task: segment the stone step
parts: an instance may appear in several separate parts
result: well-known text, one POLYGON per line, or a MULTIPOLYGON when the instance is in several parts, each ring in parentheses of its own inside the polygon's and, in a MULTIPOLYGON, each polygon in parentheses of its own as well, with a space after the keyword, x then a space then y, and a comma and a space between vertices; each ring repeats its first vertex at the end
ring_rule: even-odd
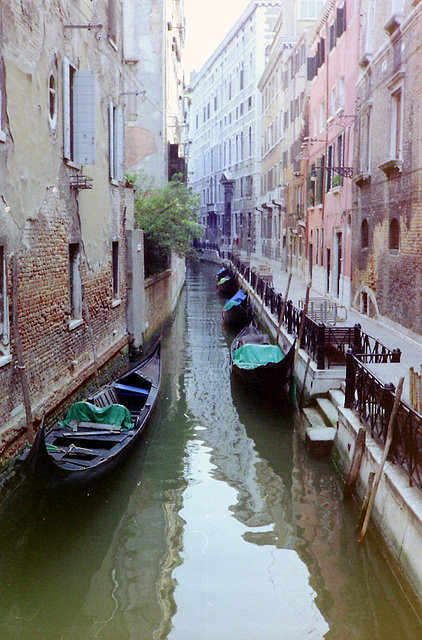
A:
POLYGON ((303 409, 303 413, 308 425, 305 430, 305 441, 307 449, 312 455, 319 456, 328 456, 331 452, 336 432, 335 428, 327 426, 324 419, 316 408, 311 408, 303 409))
POLYGON ((322 397, 318 397, 316 401, 318 410, 323 418, 327 426, 337 428, 338 414, 338 410, 336 405, 331 402, 328 398, 322 397))
POLYGON ((344 407, 345 397, 345 395, 343 391, 339 389, 331 389, 328 393, 329 400, 337 407, 344 407))

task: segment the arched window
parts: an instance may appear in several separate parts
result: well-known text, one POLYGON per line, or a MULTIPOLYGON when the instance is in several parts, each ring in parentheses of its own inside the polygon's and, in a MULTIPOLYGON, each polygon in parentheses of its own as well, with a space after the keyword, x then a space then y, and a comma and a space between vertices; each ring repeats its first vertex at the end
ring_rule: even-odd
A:
POLYGON ((367 249, 368 247, 369 242, 368 235, 368 223, 366 219, 365 218, 362 222, 361 227, 361 249, 367 249))
POLYGON ((56 78, 54 72, 51 72, 48 79, 48 104, 49 108, 48 112, 50 127, 54 130, 56 129, 57 121, 57 101, 56 82, 56 78))
POLYGON ((400 230, 399 223, 397 218, 393 218, 390 223, 389 232, 389 247, 390 251, 398 251, 400 247, 400 230))

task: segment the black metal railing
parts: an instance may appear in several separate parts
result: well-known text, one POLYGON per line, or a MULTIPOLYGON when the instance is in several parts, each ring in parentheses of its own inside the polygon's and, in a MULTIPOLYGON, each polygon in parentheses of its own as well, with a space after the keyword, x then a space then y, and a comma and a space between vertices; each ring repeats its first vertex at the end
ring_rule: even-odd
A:
MULTIPOLYGON (((346 384, 345 407, 354 409, 363 423, 367 426, 372 436, 381 446, 385 446, 388 426, 395 395, 394 385, 390 383, 386 385, 367 369, 362 361, 350 350, 346 357, 346 384)), ((400 467, 409 479, 410 486, 415 486, 422 491, 422 417, 404 401, 400 401, 399 408, 395 419, 393 437, 389 453, 389 459, 400 467)))
MULTIPOLYGON (((400 362, 401 353, 399 349, 390 349, 374 338, 363 332, 359 323, 352 327, 334 326, 324 323, 316 322, 307 315, 301 345, 315 361, 318 369, 329 368, 333 365, 346 366, 346 353, 350 347, 361 360, 369 363, 382 362, 400 362)), ((280 323, 280 316, 284 301, 281 293, 277 293, 272 285, 265 278, 260 276, 247 264, 242 262, 238 255, 229 254, 229 258, 237 271, 252 288, 280 323)), ((298 336, 303 312, 294 306, 290 300, 286 302, 284 316, 281 323, 290 335, 298 336)))

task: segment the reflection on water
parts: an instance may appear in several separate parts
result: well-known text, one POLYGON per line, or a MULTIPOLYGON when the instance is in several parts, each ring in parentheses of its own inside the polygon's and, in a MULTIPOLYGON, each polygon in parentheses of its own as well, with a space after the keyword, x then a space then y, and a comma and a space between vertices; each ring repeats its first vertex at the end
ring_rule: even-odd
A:
POLYGON ((211 265, 189 265, 188 284, 173 325, 163 341, 163 384, 160 400, 143 443, 124 468, 86 495, 57 496, 47 504, 40 498, 19 499, 0 521, 0 640, 179 640, 238 640, 297 640, 301 639, 414 640, 422 637, 422 627, 396 581, 375 540, 369 535, 361 548, 356 545, 357 509, 342 502, 341 486, 330 462, 311 459, 296 434, 297 414, 280 405, 262 404, 229 381, 229 346, 233 336, 221 327, 221 302, 215 294, 215 267, 211 265))

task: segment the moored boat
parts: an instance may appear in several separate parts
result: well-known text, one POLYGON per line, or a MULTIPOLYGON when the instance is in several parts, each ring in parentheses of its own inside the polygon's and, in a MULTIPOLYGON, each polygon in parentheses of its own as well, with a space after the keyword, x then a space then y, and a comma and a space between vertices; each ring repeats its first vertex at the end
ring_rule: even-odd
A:
POLYGON ((233 296, 237 292, 238 286, 236 278, 232 271, 229 267, 222 267, 217 274, 217 283, 216 287, 217 291, 222 297, 229 298, 233 296))
POLYGON ((239 289, 235 295, 227 301, 223 308, 222 313, 223 320, 226 325, 240 328, 251 322, 253 315, 253 308, 248 297, 241 288, 239 289))
POLYGON ((278 345, 270 344, 269 336, 261 332, 254 324, 250 323, 236 336, 231 346, 231 370, 233 375, 244 385, 251 390, 256 392, 273 394, 277 396, 286 390, 291 381, 293 373, 294 355, 295 345, 293 344, 285 356, 278 345))
POLYGON ((134 368, 91 396, 88 402, 76 402, 67 413, 65 419, 46 432, 44 426, 41 427, 31 448, 25 452, 19 461, 24 475, 35 488, 48 490, 67 486, 80 487, 92 483, 121 464, 141 438, 156 404, 161 381, 161 366, 160 345, 151 355, 134 368))

